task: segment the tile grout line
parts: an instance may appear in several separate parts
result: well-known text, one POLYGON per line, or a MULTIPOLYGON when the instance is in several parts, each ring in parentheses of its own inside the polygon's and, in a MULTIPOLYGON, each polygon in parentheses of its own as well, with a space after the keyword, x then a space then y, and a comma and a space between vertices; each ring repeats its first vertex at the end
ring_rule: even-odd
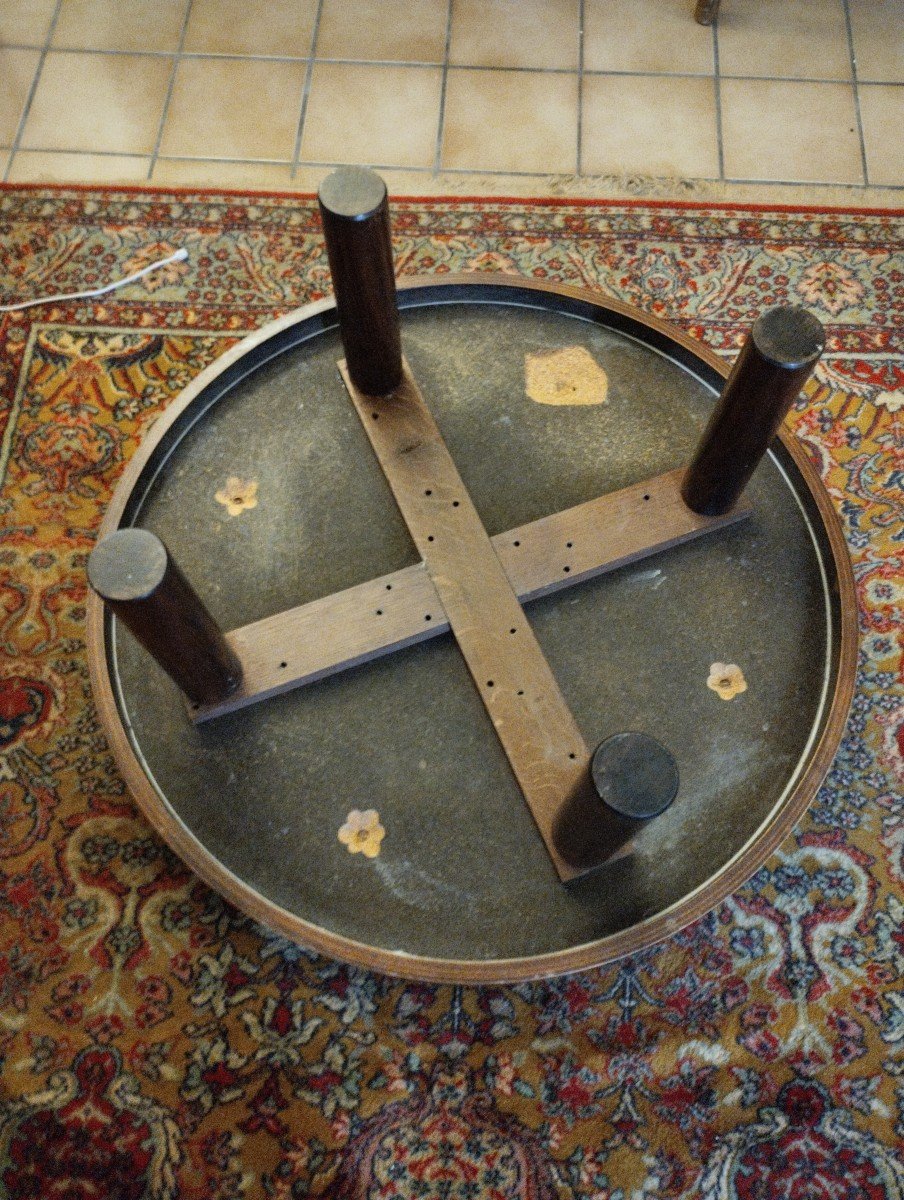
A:
POLYGON ((713 55, 713 80, 717 143, 718 167, 720 180, 725 181, 725 165, 721 85, 721 77, 718 32, 718 15, 711 28, 713 55))
POLYGON ((303 136, 313 79, 313 73, 316 60, 315 55, 320 29, 324 0, 318 0, 317 8, 315 13, 302 92, 301 101, 290 170, 290 182, 294 182, 298 170, 303 136))
MULTIPOLYGON (((764 179, 726 177, 723 181, 716 176, 693 177, 701 182, 738 184, 754 187, 793 187, 834 188, 852 191, 865 191, 865 184, 839 181, 764 179)), ((250 165, 291 167, 289 159, 260 159, 189 155, 162 155, 157 156, 159 162, 190 162, 235 165, 250 165)), ((485 176, 547 179, 551 175, 545 172, 494 170, 477 171, 471 168, 444 168, 443 174, 464 177, 471 175, 477 178, 485 176)), ((139 158, 148 159, 149 155, 130 154, 116 151, 72 150, 63 151, 42 147, 29 147, 19 153, 62 154, 75 157, 139 158)), ((428 176, 435 175, 433 166, 419 167, 389 163, 374 164, 374 169, 428 176)), ((319 160, 298 165, 330 170, 346 164, 337 161, 319 160)), ((882 184, 869 187, 887 192, 904 192, 904 185, 882 184)), ((656 195, 646 196, 633 193, 629 196, 615 198, 614 203, 630 198, 657 200, 664 198, 656 195)), ((701 203, 722 204, 724 199, 702 197, 701 203)), ((580 200, 580 196, 561 194, 561 200, 580 200)), ((585 175, 584 180, 608 179, 608 176, 585 175)), ((215 185, 227 188, 232 185, 215 185)))
MULTIPOLYGON (((313 57, 314 64, 435 69, 444 65, 440 59, 378 59, 299 55, 281 55, 250 53, 238 54, 196 51, 157 51, 128 49, 124 50, 99 47, 48 47, 53 53, 63 55, 97 55, 109 57, 130 57, 212 61, 245 61, 283 63, 309 63, 313 57)), ((852 78, 730 73, 720 72, 720 79, 730 81, 850 85, 852 78)), ((565 75, 579 73, 575 68, 563 67, 493 65, 449 63, 450 69, 469 72, 522 73, 565 75)), ((659 78, 712 78, 712 71, 650 71, 610 69, 602 70, 583 67, 584 76, 659 78)), ((43 49, 33 44, 11 43, 3 45, 3 49, 22 51, 43 49)), ((876 79, 862 82, 879 83, 887 87, 904 87, 904 80, 876 79)))
POLYGON ((433 173, 437 174, 441 171, 442 155, 442 148, 445 130, 445 117, 452 29, 454 0, 448 0, 446 19, 445 42, 442 69, 439 110, 433 168, 433 173))
POLYGON ((3 176, 4 182, 8 181, 15 157, 19 150, 26 123, 28 119, 55 29, 62 5, 62 0, 57 1, 40 53, 33 77, 17 127, 3 176))
POLYGON ((181 59, 192 9, 193 0, 188 0, 184 16, 177 50, 174 56, 156 139, 152 152, 147 175, 147 181, 151 180, 158 159, 169 111, 177 73, 181 59))
POLYGON ((870 183, 863 126, 859 90, 859 83, 850 9, 849 0, 843 0, 843 4, 852 76, 853 95, 860 151, 864 185, 869 187, 870 183))
POLYGON ((581 177, 583 169, 583 120, 584 86, 585 34, 585 0, 579 0, 578 58, 578 97, 576 143, 576 176, 581 177))

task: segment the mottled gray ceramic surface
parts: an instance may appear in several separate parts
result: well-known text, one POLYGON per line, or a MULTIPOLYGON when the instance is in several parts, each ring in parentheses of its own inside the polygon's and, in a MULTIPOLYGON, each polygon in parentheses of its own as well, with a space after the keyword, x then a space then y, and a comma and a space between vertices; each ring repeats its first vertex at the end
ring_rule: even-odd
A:
MULTIPOLYGON (((590 747, 627 728, 647 731, 672 750, 682 781, 673 807, 645 827, 634 855, 567 888, 559 883, 450 635, 199 727, 191 728, 176 690, 123 630, 114 655, 134 740, 167 802, 212 854, 261 895, 329 931, 381 948, 437 957, 478 959, 528 956, 581 945, 659 912, 698 888, 743 847, 777 804, 807 747, 824 692, 828 643, 826 606, 817 555, 801 509, 772 459, 761 466, 748 493, 757 514, 738 526, 529 605, 528 616, 590 747), (378 859, 349 854, 336 835, 352 808, 376 808, 387 833, 378 859), (706 686, 711 663, 739 663, 749 690, 727 703, 706 686)), ((341 353, 335 334, 324 334, 266 366, 223 398, 178 446, 135 521, 161 535, 225 629, 231 628, 415 562, 414 550, 334 366, 341 353), (258 481, 258 506, 231 518, 214 495, 230 475, 258 481)), ((461 304, 410 311, 403 315, 404 350, 491 535, 679 465, 688 458, 714 398, 690 373, 629 339, 577 318, 514 307, 461 304), (584 345, 609 374, 609 404, 577 408, 537 405, 524 392, 524 354, 569 345, 584 345)))

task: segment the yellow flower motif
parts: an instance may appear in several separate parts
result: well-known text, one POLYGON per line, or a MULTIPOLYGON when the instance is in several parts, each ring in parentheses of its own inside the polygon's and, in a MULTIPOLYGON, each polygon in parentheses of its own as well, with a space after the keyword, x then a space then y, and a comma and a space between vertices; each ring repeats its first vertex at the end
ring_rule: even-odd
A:
POLYGON ((385 835, 385 830, 379 821, 379 813, 372 809, 361 811, 354 809, 349 812, 345 824, 338 830, 338 840, 346 846, 350 853, 362 853, 369 858, 374 858, 379 854, 382 841, 385 835))
POLYGON ((711 665, 707 685, 712 690, 716 692, 723 700, 730 701, 734 696, 746 691, 748 686, 740 667, 734 664, 727 664, 716 662, 711 665))
POLYGON ((256 507, 258 503, 257 497, 258 485, 257 481, 249 480, 244 480, 238 477, 230 477, 223 488, 215 493, 215 500, 226 506, 229 517, 239 515, 242 511, 256 507))

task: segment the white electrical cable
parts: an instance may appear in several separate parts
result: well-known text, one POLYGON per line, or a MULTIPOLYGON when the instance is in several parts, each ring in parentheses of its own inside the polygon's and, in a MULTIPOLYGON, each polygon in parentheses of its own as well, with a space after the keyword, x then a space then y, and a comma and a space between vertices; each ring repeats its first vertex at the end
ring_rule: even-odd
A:
POLYGON ((97 297, 132 283, 152 272, 177 261, 188 259, 188 250, 181 248, 170 256, 155 262, 124 278, 97 289, 33 299, 6 305, 0 305, 0 312, 16 311, 37 305, 97 297))

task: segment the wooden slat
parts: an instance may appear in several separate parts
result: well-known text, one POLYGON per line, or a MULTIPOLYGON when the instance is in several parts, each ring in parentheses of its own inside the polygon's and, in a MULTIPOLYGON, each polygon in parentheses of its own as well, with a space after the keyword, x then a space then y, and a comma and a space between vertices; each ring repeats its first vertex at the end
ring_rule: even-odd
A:
POLYGON ((222 702, 205 706, 190 706, 191 719, 197 723, 231 712, 447 631, 449 627, 437 594, 422 562, 403 570, 358 585, 247 625, 224 635, 229 646, 236 652, 242 667, 242 685, 222 702))
POLYGON ((688 509, 680 496, 685 469, 680 468, 494 536, 491 542, 520 601, 525 602, 564 588, 748 518, 753 509, 740 505, 721 517, 704 517, 688 509))
POLYGON ((560 855, 553 837, 557 815, 565 800, 582 789, 589 774, 590 752, 557 684, 447 448, 405 362, 401 385, 378 402, 356 389, 343 362, 340 371, 402 514, 443 605, 451 628, 559 876, 569 880, 576 872, 560 855))
MULTIPOLYGON (((242 686, 222 703, 190 709, 193 721, 201 722, 266 699, 450 630, 443 604, 422 562, 382 577, 277 614, 228 633, 226 639, 240 659, 243 672, 242 686)), ((683 504, 680 493, 682 468, 494 536, 491 542, 520 603, 572 585, 746 518, 752 510, 741 507, 720 518, 697 516, 683 504)))

